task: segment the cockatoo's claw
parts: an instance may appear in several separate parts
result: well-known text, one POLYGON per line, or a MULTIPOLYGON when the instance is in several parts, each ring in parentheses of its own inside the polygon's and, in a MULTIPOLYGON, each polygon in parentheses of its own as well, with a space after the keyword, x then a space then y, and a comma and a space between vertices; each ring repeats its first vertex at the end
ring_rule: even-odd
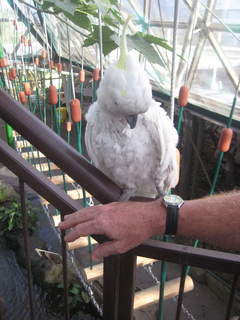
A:
POLYGON ((167 193, 161 189, 159 188, 157 188, 158 194, 156 197, 156 199, 164 197, 167 193))
POLYGON ((123 192, 120 197, 119 196, 118 202, 124 202, 128 201, 128 200, 136 195, 136 190, 137 192, 136 188, 125 188, 124 187, 123 192))

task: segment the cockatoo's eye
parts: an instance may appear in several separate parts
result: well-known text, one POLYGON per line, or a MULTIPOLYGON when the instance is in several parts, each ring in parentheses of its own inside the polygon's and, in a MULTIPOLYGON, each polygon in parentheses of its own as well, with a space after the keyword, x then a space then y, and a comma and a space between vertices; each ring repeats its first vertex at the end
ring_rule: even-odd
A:
POLYGON ((114 100, 115 105, 117 105, 119 104, 115 101, 114 100))

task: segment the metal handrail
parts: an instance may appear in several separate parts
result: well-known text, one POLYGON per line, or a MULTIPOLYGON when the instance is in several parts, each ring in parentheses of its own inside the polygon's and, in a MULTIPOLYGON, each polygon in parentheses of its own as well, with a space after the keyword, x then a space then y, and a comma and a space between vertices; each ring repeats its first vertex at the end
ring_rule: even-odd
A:
MULTIPOLYGON (((120 319, 129 320, 133 318, 133 308, 136 260, 136 256, 142 256, 177 263, 184 266, 188 265, 193 266, 231 273, 238 276, 240 272, 240 256, 228 253, 189 247, 171 243, 166 243, 152 240, 148 240, 137 247, 124 254, 112 256, 104 259, 104 283, 103 306, 103 316, 104 320, 120 319)), ((117 200, 121 192, 120 188, 93 166, 62 139, 25 108, 7 94, 4 90, 0 89, 0 117, 17 131, 64 171, 102 203, 106 203, 117 200)), ((60 211, 62 216, 82 208, 80 204, 69 197, 66 193, 56 186, 53 183, 19 155, 2 140, 0 140, 0 161, 13 172, 23 181, 52 204, 60 211)), ((100 243, 107 240, 104 236, 92 235, 100 243)), ((231 315, 229 309, 227 314, 231 315)), ((230 317, 226 315, 226 320, 230 317)))

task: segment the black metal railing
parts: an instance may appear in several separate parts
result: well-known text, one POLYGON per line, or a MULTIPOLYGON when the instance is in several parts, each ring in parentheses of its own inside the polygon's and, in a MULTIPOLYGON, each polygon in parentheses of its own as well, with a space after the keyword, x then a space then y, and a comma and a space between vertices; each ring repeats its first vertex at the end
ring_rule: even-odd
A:
MULTIPOLYGON (((225 318, 226 320, 230 318, 236 285, 240 271, 240 256, 232 254, 184 246, 171 243, 165 243, 160 241, 148 240, 137 247, 124 254, 109 257, 104 259, 103 302, 103 320, 120 319, 129 320, 133 318, 133 310, 135 281, 136 257, 141 256, 176 263, 182 266, 182 274, 178 298, 177 310, 175 319, 180 319, 180 314, 186 270, 186 266, 194 266, 233 274, 233 282, 225 318)), ((83 157, 24 107, 8 95, 4 90, 0 89, 0 117, 58 166, 98 200, 102 203, 116 201, 121 193, 121 189, 94 167, 83 157)), ((81 205, 70 197, 19 155, 2 140, 0 140, 0 162, 19 177, 22 191, 24 182, 48 201, 61 212, 61 220, 64 215, 81 209, 81 205)), ((69 319, 69 314, 67 306, 67 278, 66 245, 62 240, 62 246, 65 292, 65 319, 69 319)), ((107 241, 104 236, 92 235, 99 242, 107 241)), ((26 251, 28 245, 26 235, 26 251)), ((34 310, 31 317, 34 319, 34 310)), ((31 284, 31 276, 28 280, 31 284)), ((65 232, 62 231, 62 238, 65 232)), ((31 298, 31 289, 29 289, 30 294, 31 298)), ((30 298, 31 306, 33 303, 30 298)))

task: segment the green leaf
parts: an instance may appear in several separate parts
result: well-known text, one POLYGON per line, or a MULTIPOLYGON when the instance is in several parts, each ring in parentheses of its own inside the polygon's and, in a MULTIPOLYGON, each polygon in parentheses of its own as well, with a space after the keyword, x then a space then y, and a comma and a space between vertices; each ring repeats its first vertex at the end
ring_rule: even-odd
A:
POLYGON ((88 294, 84 291, 82 291, 82 296, 85 303, 89 303, 90 302, 90 298, 88 294))
POLYGON ((17 225, 19 229, 22 229, 23 227, 22 220, 18 219, 16 222, 17 225))
MULTIPOLYGON (((102 30, 103 46, 103 52, 104 56, 105 56, 118 47, 116 43, 111 39, 111 37, 115 32, 112 30, 107 26, 102 26, 102 30)), ((93 28, 94 30, 90 35, 84 42, 83 46, 86 47, 92 45, 93 45, 99 42, 99 26, 97 25, 93 25, 93 28)))
POLYGON ((47 1, 43 1, 43 9, 48 9, 50 7, 57 7, 63 11, 67 12, 73 15, 78 5, 78 4, 72 1, 66 0, 49 0, 47 1), (52 4, 51 6, 49 5, 52 4))
POLYGON ((60 288, 64 288, 64 283, 62 282, 58 284, 57 287, 60 288))
POLYGON ((14 212, 15 210, 15 208, 12 208, 7 210, 6 209, 5 214, 10 214, 14 212))
POLYGON ((21 208, 21 205, 15 202, 12 202, 12 206, 16 208, 21 208))
MULTIPOLYGON (((161 46, 161 47, 166 49, 172 52, 173 50, 171 46, 167 44, 167 40, 165 39, 156 37, 152 35, 141 33, 143 32, 138 32, 135 34, 143 38, 148 42, 151 44, 155 44, 161 46)), ((185 59, 180 55, 176 55, 179 57, 185 61, 185 59)))
POLYGON ((113 27, 115 28, 119 28, 119 26, 112 21, 114 21, 113 18, 106 14, 102 19, 102 21, 108 25, 113 27))
POLYGON ((80 294, 79 294, 75 296, 75 298, 78 302, 82 302, 83 300, 80 294))
POLYGON ((164 48, 166 48, 171 51, 172 51, 172 48, 168 45, 166 44, 167 40, 165 39, 156 37, 152 35, 140 32, 137 32, 136 35, 140 37, 145 39, 148 42, 152 44, 155 44, 160 46, 164 46, 164 48))
POLYGON ((87 14, 84 13, 77 10, 78 11, 75 11, 74 15, 71 14, 65 11, 66 12, 63 12, 66 17, 76 25, 91 32, 92 30, 91 22, 90 21, 87 15, 87 14))
POLYGON ((124 19, 123 21, 122 16, 120 12, 118 11, 120 10, 115 10, 114 8, 110 8, 109 10, 109 14, 113 15, 113 16, 122 26, 124 23, 124 19))
POLYGON ((119 1, 117 0, 109 0, 112 6, 116 6, 116 8, 119 4, 119 1))
POLYGON ((79 293, 79 289, 75 287, 73 287, 70 291, 71 293, 77 295, 79 293))
POLYGON ((135 34, 131 36, 128 35, 129 38, 130 36, 132 43, 132 47, 133 45, 134 49, 141 53, 148 61, 159 65, 163 67, 165 67, 165 65, 158 53, 152 45, 142 37, 138 34, 135 34))
POLYGON ((107 13, 110 8, 111 8, 111 4, 109 0, 94 0, 95 3, 98 7, 100 11, 102 16, 104 17, 107 13))
POLYGON ((47 10, 53 7, 53 5, 54 7, 53 2, 47 1, 43 1, 42 8, 43 10, 47 10))

